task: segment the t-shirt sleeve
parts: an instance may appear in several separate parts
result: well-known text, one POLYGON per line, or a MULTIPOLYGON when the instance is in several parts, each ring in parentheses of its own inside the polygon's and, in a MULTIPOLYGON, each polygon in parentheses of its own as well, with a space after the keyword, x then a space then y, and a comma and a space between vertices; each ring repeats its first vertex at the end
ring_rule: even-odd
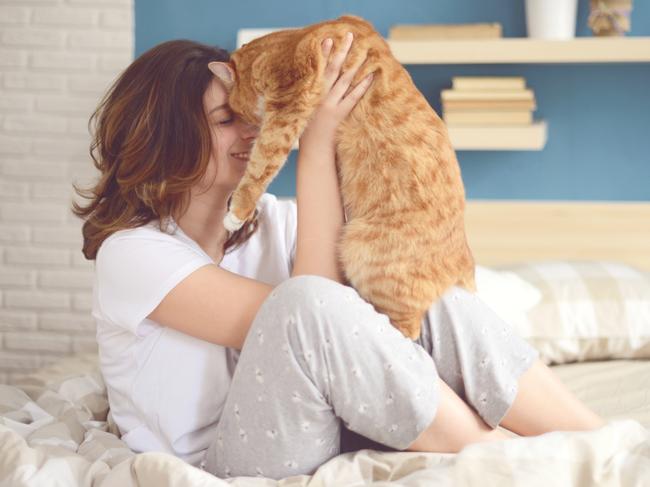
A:
POLYGON ((188 245, 166 234, 152 236, 132 236, 118 237, 104 242, 98 252, 95 269, 96 275, 97 298, 100 309, 107 320, 136 334, 138 326, 158 305, 171 290, 191 273, 201 267, 213 263, 207 256, 200 253, 188 245))

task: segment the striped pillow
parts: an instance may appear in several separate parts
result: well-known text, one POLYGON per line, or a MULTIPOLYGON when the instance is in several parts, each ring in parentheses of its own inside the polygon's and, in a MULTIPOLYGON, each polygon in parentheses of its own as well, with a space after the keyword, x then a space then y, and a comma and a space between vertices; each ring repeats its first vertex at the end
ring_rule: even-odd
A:
POLYGON ((619 263, 595 261, 549 261, 525 263, 501 268, 514 273, 537 288, 542 294, 541 301, 511 322, 517 332, 539 351, 542 359, 547 365, 594 360, 650 358, 650 273, 619 263))

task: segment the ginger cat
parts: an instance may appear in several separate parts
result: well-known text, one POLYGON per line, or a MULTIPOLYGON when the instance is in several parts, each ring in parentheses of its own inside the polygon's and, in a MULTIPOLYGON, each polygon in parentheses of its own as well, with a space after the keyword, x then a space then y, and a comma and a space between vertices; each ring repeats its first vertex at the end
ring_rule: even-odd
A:
POLYGON ((346 220, 337 249, 342 270, 351 286, 378 311, 387 315, 394 326, 411 339, 419 338, 423 314, 450 286, 459 285, 474 292, 474 260, 467 242, 464 225, 465 194, 459 166, 444 124, 412 82, 410 75, 392 55, 387 44, 368 22, 356 16, 345 16, 298 29, 278 31, 252 41, 234 52, 229 63, 210 63, 210 69, 227 86, 231 109, 248 122, 261 126, 245 174, 233 194, 224 224, 229 231, 237 230, 254 212, 256 203, 285 162, 290 151, 321 99, 321 80, 327 61, 322 53, 321 42, 328 37, 334 40, 333 52, 337 52, 349 30, 355 37, 342 71, 366 57, 351 86, 373 71, 375 80, 337 131, 337 167, 346 220))

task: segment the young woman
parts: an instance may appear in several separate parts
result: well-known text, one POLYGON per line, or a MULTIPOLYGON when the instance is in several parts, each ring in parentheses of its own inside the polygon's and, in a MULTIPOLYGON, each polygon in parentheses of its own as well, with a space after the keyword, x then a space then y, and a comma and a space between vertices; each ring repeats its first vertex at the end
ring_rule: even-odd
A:
POLYGON ((604 421, 580 403, 539 359, 538 353, 472 294, 455 287, 429 309, 418 341, 408 340, 343 281, 334 248, 344 219, 338 187, 334 145, 335 131, 371 84, 371 79, 350 86, 358 65, 345 72, 340 71, 352 41, 335 50, 328 39, 322 45, 329 62, 323 80, 324 100, 301 136, 297 172, 297 204, 264 194, 254 220, 230 236, 222 225, 230 197, 242 176, 258 130, 237 118, 228 107, 226 90, 208 69, 208 62, 229 60, 226 51, 188 41, 163 42, 136 59, 117 80, 93 116, 95 131, 91 154, 102 176, 90 191, 76 190, 90 200, 86 207, 74 203, 74 213, 83 218, 84 256, 95 261, 94 312, 101 369, 106 383, 111 413, 125 442, 136 452, 164 450, 221 477, 255 475, 278 479, 294 474, 310 474, 341 451, 342 425, 364 438, 393 450, 457 452, 470 443, 508 439, 498 425, 520 435, 536 435, 555 430, 581 430, 601 427, 604 421))

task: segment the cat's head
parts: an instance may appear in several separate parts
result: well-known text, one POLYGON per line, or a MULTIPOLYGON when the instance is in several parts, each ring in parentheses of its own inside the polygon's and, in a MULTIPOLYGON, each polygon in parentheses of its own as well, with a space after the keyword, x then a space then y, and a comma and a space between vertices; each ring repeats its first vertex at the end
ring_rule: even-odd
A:
POLYGON ((301 43, 303 29, 285 29, 268 34, 243 45, 232 53, 229 62, 212 62, 207 66, 224 84, 229 94, 229 103, 232 110, 250 124, 259 125, 265 114, 265 109, 278 110, 287 105, 301 90, 305 84, 313 81, 318 67, 318 62, 311 46, 319 41, 301 43))
POLYGON ((253 81, 255 77, 251 74, 252 66, 246 60, 250 58, 243 58, 239 59, 235 52, 229 62, 209 62, 208 67, 213 73, 223 84, 228 92, 230 108, 246 122, 253 125, 260 125, 262 117, 261 103, 262 95, 254 85, 253 81))

